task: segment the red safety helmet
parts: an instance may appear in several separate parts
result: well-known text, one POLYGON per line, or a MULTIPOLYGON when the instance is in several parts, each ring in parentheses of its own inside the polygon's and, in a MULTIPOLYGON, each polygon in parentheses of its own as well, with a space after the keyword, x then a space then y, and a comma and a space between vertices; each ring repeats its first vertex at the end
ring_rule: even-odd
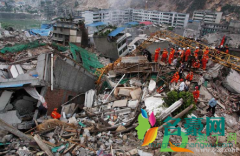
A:
POLYGON ((198 90, 198 86, 196 86, 195 89, 198 90))

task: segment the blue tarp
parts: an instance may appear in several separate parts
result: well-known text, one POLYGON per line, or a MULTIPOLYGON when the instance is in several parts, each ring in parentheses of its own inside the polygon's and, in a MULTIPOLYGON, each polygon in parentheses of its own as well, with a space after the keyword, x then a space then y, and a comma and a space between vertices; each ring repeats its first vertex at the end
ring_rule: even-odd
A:
POLYGON ((0 85, 0 88, 12 88, 23 87, 24 85, 28 85, 32 83, 22 83, 24 84, 19 84, 5 85, 0 85))
POLYGON ((125 29, 125 27, 120 27, 111 32, 108 36, 116 36, 117 35, 125 29))
POLYGON ((32 35, 40 34, 38 35, 42 36, 49 36, 49 35, 51 31, 51 29, 30 29, 29 33, 32 35))
POLYGON ((41 36, 49 36, 50 33, 53 29, 53 25, 51 24, 42 24, 40 29, 30 29, 29 31, 30 35, 35 35, 39 34, 41 36))
POLYGON ((94 27, 98 26, 107 25, 103 22, 96 22, 91 24, 85 25, 89 27, 94 27))
POLYGON ((41 29, 50 29, 54 26, 52 24, 41 24, 41 29))
POLYGON ((137 22, 129 22, 124 25, 139 25, 139 23, 137 22))

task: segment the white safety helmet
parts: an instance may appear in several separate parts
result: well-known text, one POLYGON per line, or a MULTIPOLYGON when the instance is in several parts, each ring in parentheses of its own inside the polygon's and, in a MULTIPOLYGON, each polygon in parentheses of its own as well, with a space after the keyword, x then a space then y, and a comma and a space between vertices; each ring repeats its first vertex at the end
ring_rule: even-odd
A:
POLYGON ((181 48, 178 49, 181 50, 181 48))
POLYGON ((189 49, 189 47, 186 48, 189 49))
POLYGON ((196 47, 197 50, 199 47, 196 47))
POLYGON ((186 50, 184 47, 183 50, 186 50))

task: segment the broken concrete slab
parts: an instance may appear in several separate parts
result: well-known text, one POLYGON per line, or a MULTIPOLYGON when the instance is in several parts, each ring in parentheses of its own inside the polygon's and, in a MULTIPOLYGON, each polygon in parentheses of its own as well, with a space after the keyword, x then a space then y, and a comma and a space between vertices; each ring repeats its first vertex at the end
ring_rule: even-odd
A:
POLYGON ((121 88, 120 90, 119 88, 119 92, 118 95, 121 96, 130 96, 130 90, 128 89, 121 88))
POLYGON ((17 116, 17 111, 15 110, 13 111, 9 111, 5 113, 1 113, 0 115, 0 119, 1 119, 7 123, 11 125, 14 124, 21 123, 22 122, 17 116))
POLYGON ((136 108, 138 104, 139 101, 137 100, 133 101, 129 101, 128 103, 128 107, 132 108, 136 108))
POLYGON ((3 92, 0 98, 0 111, 3 110, 4 110, 4 109, 9 102, 11 97, 13 93, 14 92, 6 91, 7 90, 3 91, 3 92))
POLYGON ((122 100, 114 101, 112 108, 113 106, 113 108, 116 107, 126 107, 127 105, 128 100, 126 99, 122 100))
POLYGON ((140 98, 141 96, 142 91, 141 88, 138 88, 138 89, 131 91, 130 94, 132 98, 132 100, 136 100, 140 98))

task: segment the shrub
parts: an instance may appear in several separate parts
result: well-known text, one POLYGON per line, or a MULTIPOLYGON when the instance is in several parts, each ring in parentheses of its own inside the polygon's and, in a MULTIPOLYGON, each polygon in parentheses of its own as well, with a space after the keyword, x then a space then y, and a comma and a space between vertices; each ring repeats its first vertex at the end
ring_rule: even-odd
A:
POLYGON ((194 107, 186 114, 182 117, 183 118, 181 119, 186 118, 187 115, 192 113, 192 112, 197 109, 196 108, 194 101, 193 94, 190 92, 179 92, 179 93, 176 91, 171 91, 167 93, 167 97, 164 98, 164 103, 165 101, 164 105, 165 107, 169 107, 175 102, 182 98, 183 100, 183 104, 176 110, 172 113, 172 116, 174 116, 178 114, 188 107, 192 104, 194 104, 194 107))

